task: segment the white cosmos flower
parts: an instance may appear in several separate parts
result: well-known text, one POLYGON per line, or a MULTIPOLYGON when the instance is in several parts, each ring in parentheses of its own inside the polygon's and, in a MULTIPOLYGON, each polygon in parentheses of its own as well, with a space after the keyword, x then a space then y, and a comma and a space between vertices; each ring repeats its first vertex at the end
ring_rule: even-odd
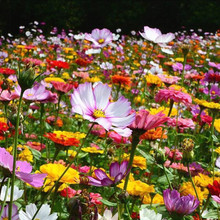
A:
MULTIPOLYGON (((50 215, 51 209, 49 205, 47 204, 43 204, 36 216, 35 215, 35 219, 42 220, 56 220, 58 218, 57 213, 54 213, 50 215)), ((31 220, 37 211, 37 208, 35 204, 30 204, 26 206, 26 212, 25 212, 21 210, 19 212, 19 219, 22 220, 31 220)))
MULTIPOLYGON (((14 186, 14 188, 13 201, 14 201, 22 197, 24 190, 18 190, 20 189, 16 186, 14 186)), ((6 191, 7 187, 7 186, 4 185, 2 188, 0 196, 0 200, 3 201, 4 201, 6 191)), ((10 201, 11 190, 11 186, 10 188, 9 186, 6 198, 7 203, 9 201, 10 201)))
POLYGON ((154 210, 149 210, 151 209, 143 208, 145 209, 141 209, 140 212, 140 220, 161 220, 162 218, 162 214, 156 214, 154 210))
POLYGON ((113 216, 112 217, 112 212, 109 210, 107 208, 103 214, 103 216, 99 215, 98 218, 98 220, 118 220, 118 213, 117 213, 113 216))

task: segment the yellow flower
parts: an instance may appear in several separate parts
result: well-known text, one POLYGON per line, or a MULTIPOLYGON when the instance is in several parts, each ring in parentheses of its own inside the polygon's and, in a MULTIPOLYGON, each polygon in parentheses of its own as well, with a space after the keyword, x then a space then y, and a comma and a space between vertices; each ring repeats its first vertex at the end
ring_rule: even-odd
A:
POLYGON ((219 155, 220 153, 220 148, 219 146, 216 150, 215 148, 215 153, 216 151, 219 155))
POLYGON ((72 158, 74 158, 76 156, 77 152, 73 150, 68 150, 68 155, 72 158))
MULTIPOLYGON (((137 167, 143 170, 147 169, 146 168, 146 158, 145 158, 141 156, 137 156, 135 155, 134 157, 132 166, 135 167, 137 167)), ((127 154, 123 154, 123 158, 124 160, 128 160, 129 161, 130 156, 127 154)))
POLYGON ((63 80, 64 79, 68 79, 67 80, 72 78, 70 77, 68 72, 64 72, 62 75, 63 80))
POLYGON ((172 88, 178 91, 180 91, 188 94, 186 89, 185 88, 178 85, 172 84, 174 85, 169 86, 169 88, 172 88))
MULTIPOLYGON (((139 180, 130 181, 129 179, 127 187, 127 191, 130 195, 143 197, 145 195, 149 193, 151 193, 155 192, 154 187, 153 185, 149 185, 139 180)), ((121 184, 120 182, 119 186, 118 184, 117 187, 118 187, 122 189, 123 189, 124 185, 124 179, 121 184)))
POLYGON ((146 80, 147 84, 154 84, 158 86, 161 86, 163 83, 161 79, 157 76, 152 74, 148 74, 147 76, 146 74, 146 80))
MULTIPOLYGON (((158 108, 150 108, 150 114, 154 115, 162 111, 166 116, 168 116, 169 110, 170 109, 162 106, 158 108)), ((170 117, 178 115, 177 114, 177 109, 176 108, 172 108, 172 113, 171 111, 170 117)))
MULTIPOLYGON (((48 192, 53 187, 55 183, 54 181, 51 181, 51 179, 46 178, 44 182, 43 189, 44 192, 48 192)), ((67 188, 67 184, 64 183, 60 185, 57 191, 58 191, 58 192, 63 190, 63 189, 67 188)), ((52 191, 53 193, 55 189, 55 186, 52 191)))
MULTIPOLYGON (((33 162, 33 155, 30 149, 25 145, 17 145, 18 151, 18 160, 22 161, 33 162)), ((10 147, 6 149, 10 154, 12 154, 13 148, 11 145, 10 147)))
POLYGON ((101 79, 99 77, 95 76, 94 77, 90 77, 86 78, 86 82, 92 82, 92 83, 101 81, 101 79))
POLYGON ((104 150, 98 149, 95 147, 85 147, 87 148, 82 148, 82 151, 90 153, 96 153, 103 154, 104 152, 104 150))
MULTIPOLYGON (((3 117, 0 117, 0 122, 7 123, 7 119, 3 117)), ((2 113, 1 112, 1 114, 2 114, 2 113)))
POLYGON ((157 193, 156 196, 155 194, 152 201, 151 196, 150 194, 145 195, 143 198, 143 199, 142 203, 145 204, 162 204, 160 205, 164 204, 163 196, 157 193))
MULTIPOLYGON (((61 175, 62 175, 66 168, 64 165, 60 164, 56 164, 48 163, 50 164, 45 164, 40 167, 40 169, 41 173, 45 173, 49 176, 46 177, 48 178, 52 181, 57 181, 61 175)), ((59 181, 63 183, 70 184, 75 184, 79 183, 79 172, 72 168, 69 168, 62 178, 59 181)))
POLYGON ((199 173, 199 175, 193 177, 193 180, 196 186, 202 187, 204 188, 208 186, 209 184, 213 184, 213 178, 212 178, 207 175, 206 175, 199 173))
POLYGON ((181 57, 177 57, 176 59, 175 57, 175 61, 179 62, 183 62, 184 60, 185 59, 181 57))
POLYGON ((217 132, 218 131, 220 134, 220 117, 219 119, 215 119, 214 126, 217 132))
POLYGON ((74 138, 79 140, 85 138, 86 134, 84 133, 77 132, 73 133, 75 132, 61 131, 53 131, 54 134, 56 134, 56 138, 63 138, 64 140, 67 139, 74 138))
POLYGON ((44 79, 46 83, 49 83, 53 81, 58 82, 66 82, 64 80, 58 77, 48 77, 44 79))
MULTIPOLYGON (((181 195, 182 196, 186 196, 190 194, 194 196, 197 199, 196 194, 191 182, 184 182, 182 186, 181 186, 179 191, 181 195)), ((206 199, 209 193, 208 189, 204 188, 202 192, 202 189, 200 187, 196 186, 195 185, 196 189, 199 199, 201 206, 204 199, 206 199)))
POLYGON ((197 104, 204 107, 215 110, 220 110, 220 104, 219 103, 211 102, 207 102, 206 100, 202 100, 195 98, 193 101, 197 104))

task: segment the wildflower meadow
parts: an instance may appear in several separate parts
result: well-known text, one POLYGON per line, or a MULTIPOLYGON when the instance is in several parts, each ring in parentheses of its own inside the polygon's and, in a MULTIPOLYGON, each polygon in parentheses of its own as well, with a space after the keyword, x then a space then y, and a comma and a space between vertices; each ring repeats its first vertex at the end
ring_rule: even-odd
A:
POLYGON ((196 31, 187 32, 163 33, 157 28, 145 26, 138 32, 132 31, 130 35, 122 35, 119 28, 114 33, 105 28, 101 29, 97 28, 88 33, 79 33, 60 31, 54 27, 48 36, 43 31, 44 24, 35 21, 30 29, 20 25, 20 34, 18 38, 9 34, 0 38, 0 213, 0 220, 139 220, 220 219, 220 146, 219 142, 220 122, 220 85, 220 32, 212 33, 196 31))

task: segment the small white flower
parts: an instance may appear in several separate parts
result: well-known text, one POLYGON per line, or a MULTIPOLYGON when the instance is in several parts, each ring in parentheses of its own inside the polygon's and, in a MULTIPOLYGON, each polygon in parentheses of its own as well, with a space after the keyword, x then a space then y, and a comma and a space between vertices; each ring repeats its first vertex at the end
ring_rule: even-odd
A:
MULTIPOLYGON (((18 190, 20 189, 16 186, 14 186, 14 188, 13 201, 14 201, 22 197, 24 190, 18 190)), ((6 191, 7 187, 8 186, 3 186, 1 191, 0 198, 1 201, 4 201, 6 191)), ((6 201, 9 202, 10 200, 11 191, 11 187, 9 187, 6 198, 6 201)))
POLYGON ((118 220, 118 213, 117 213, 113 216, 112 217, 112 212, 109 210, 107 208, 103 214, 103 216, 98 215, 100 216, 98 216, 98 220, 118 220))
POLYGON ((151 209, 143 208, 145 209, 141 209, 140 212, 140 220, 161 220, 162 218, 162 214, 156 214, 154 210, 149 210, 151 209))
POLYGON ((101 51, 101 49, 89 49, 85 51, 86 56, 87 55, 92 54, 99 54, 101 51))
MULTIPOLYGON (((47 204, 43 204, 36 216, 35 215, 35 219, 42 220, 56 220, 58 218, 57 213, 54 213, 50 215, 51 209, 49 205, 47 204)), ((22 220, 31 220, 37 211, 37 208, 35 204, 30 204, 26 206, 26 212, 25 212, 21 210, 19 212, 19 219, 22 220)))

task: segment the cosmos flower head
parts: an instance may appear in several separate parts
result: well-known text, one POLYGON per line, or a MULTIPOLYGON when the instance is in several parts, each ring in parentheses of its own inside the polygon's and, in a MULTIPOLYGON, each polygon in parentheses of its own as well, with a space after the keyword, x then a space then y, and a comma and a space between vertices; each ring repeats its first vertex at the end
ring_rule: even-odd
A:
POLYGON ((182 216, 191 214, 199 205, 199 203, 200 203, 198 199, 195 199, 195 197, 189 194, 190 195, 180 197, 180 193, 176 190, 173 190, 167 189, 163 191, 163 196, 165 205, 167 209, 171 214, 174 213, 179 215, 182 216))
POLYGON ((92 122, 97 123, 104 127, 108 131, 111 129, 123 136, 130 136, 131 132, 127 127, 132 123, 135 117, 135 113, 131 113, 131 109, 130 102, 122 96, 115 102, 110 102, 111 88, 106 84, 98 83, 93 88, 91 83, 85 83, 79 85, 77 89, 75 89, 71 97, 72 112, 82 115, 84 119, 90 120, 88 121, 92 122))
POLYGON ((162 34, 160 30, 156 28, 151 28, 147 26, 144 26, 144 31, 143 33, 139 32, 141 36, 147 40, 152 42, 156 44, 164 44, 168 43, 174 39, 175 37, 176 36, 172 33, 162 34))
POLYGON ((91 34, 86 33, 85 36, 85 40, 91 41, 93 43, 93 47, 96 48, 102 48, 106 46, 107 45, 112 42, 113 38, 113 35, 110 30, 106 29, 107 28, 101 29, 96 29, 98 28, 94 29, 91 33, 91 34))

